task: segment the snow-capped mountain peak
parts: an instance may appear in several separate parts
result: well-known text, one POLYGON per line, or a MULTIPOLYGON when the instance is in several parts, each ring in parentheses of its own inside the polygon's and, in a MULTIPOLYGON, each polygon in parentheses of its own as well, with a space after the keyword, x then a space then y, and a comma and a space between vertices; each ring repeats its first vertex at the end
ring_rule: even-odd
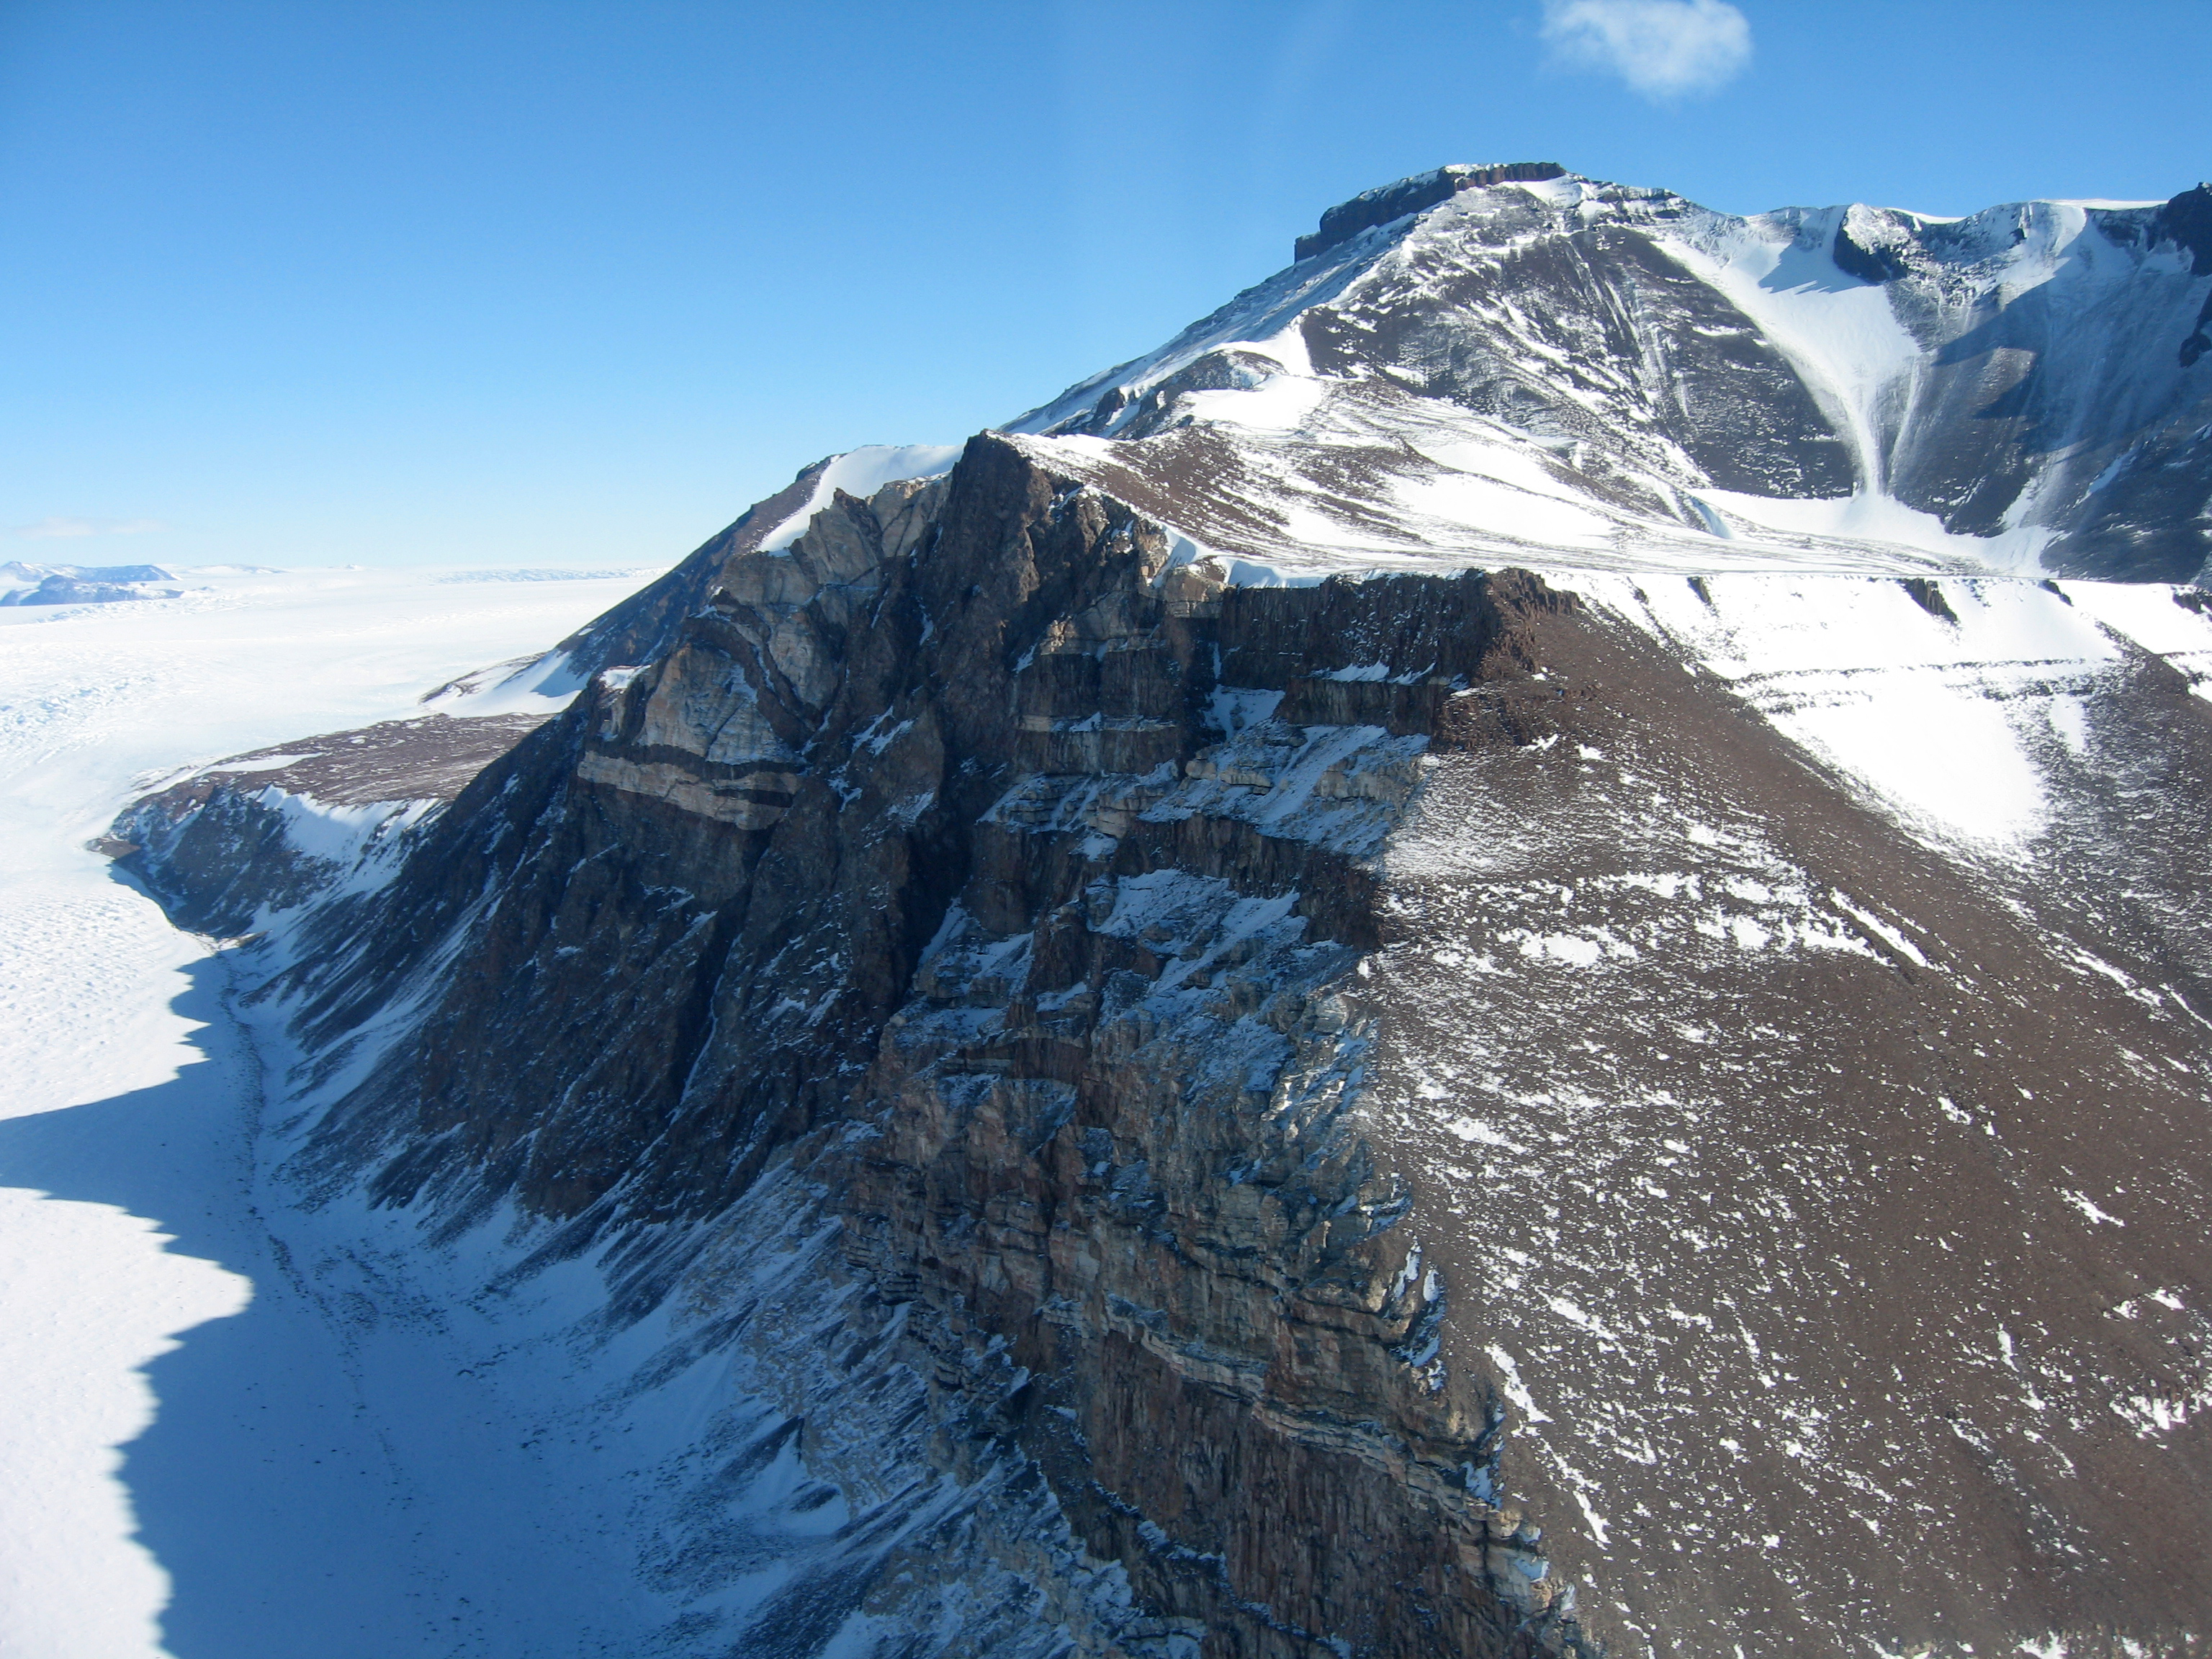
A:
POLYGON ((1148 507, 1164 506, 1198 467, 1211 477, 1210 503, 1182 527, 1195 544, 1279 570, 1493 562, 2038 572, 2187 580, 2204 568, 2212 471, 2212 192, 2201 186, 2160 204, 2029 201, 1954 220, 1863 204, 1730 216, 1663 191, 1607 184, 1536 163, 1418 174, 1329 210, 1295 262, 1151 353, 1087 380, 1011 424, 1051 459, 1148 507))

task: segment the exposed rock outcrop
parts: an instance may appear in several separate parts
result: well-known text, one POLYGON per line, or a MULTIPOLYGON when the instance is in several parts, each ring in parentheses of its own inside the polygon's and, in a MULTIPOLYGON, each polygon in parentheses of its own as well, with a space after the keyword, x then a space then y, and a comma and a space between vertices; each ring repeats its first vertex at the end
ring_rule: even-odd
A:
POLYGON ((283 747, 244 754, 203 769, 133 805, 96 846, 150 887, 180 927, 217 936, 245 935, 266 914, 297 909, 368 866, 372 871, 399 851, 400 833, 427 810, 453 799, 478 773, 544 722, 544 715, 499 715, 465 720, 434 715, 305 739, 283 747))
POLYGON ((837 498, 787 555, 733 558, 659 661, 601 681, 574 710, 490 769, 419 841, 339 970, 307 963, 305 1029, 332 1044, 398 997, 431 996, 417 1030, 331 1113, 307 1159, 326 1176, 366 1167, 383 1199, 472 1214, 511 1194, 596 1236, 739 1205, 769 1169, 803 1168, 842 1218, 845 1258, 872 1297, 896 1305, 939 1419, 1019 1444, 1091 1554, 1121 1564, 1149 1615, 1221 1652, 1401 1651, 1442 1636, 1463 1652, 1504 1652, 1575 1639, 1489 1499, 1498 1407, 1479 1377, 1425 1373, 1441 1292, 1403 1270, 1401 1184, 1376 1172, 1347 1121, 1364 1037, 1328 994, 1380 927, 1363 865, 1416 787, 1424 712, 1449 687, 1522 673, 1521 617, 1563 603, 1528 580, 1420 584, 1412 611, 1349 586, 1228 595, 1202 568, 1169 568, 1170 538, 1120 507, 982 438, 950 480, 837 498), (1239 665, 1239 697, 1344 717, 1221 749, 1217 660, 1239 665), (1380 649, 1423 659, 1415 684, 1329 679, 1380 649), (1337 626, 1340 663, 1302 647, 1322 616, 1337 626), (531 1030, 526 1045, 483 1040, 491 1028, 531 1030), (470 967, 447 965, 459 929, 470 967))
MULTIPOLYGON (((1017 441, 981 435, 948 477, 833 497, 787 550, 703 550, 644 663, 609 672, 413 829, 390 884, 312 912, 263 996, 293 998, 307 1119, 290 1169, 304 1192, 367 1188, 455 1234, 513 1205, 554 1226, 538 1260, 596 1252, 617 1329, 680 1294, 777 1413, 762 1420, 858 1518, 774 1626, 699 1624, 689 1638, 750 1652, 900 1652, 1292 1656, 1656 1650, 1808 1654, 2098 1638, 2185 1653, 2212 1614, 2195 1544, 2208 1511, 2204 1009, 2210 992, 2199 844, 2127 809, 2142 776, 2212 777, 2212 723, 2180 671, 2138 650, 2060 688, 2104 736, 2071 765, 2066 833, 2027 866, 1991 863, 1925 840, 1771 723, 1786 694, 1720 679, 1655 592, 1503 571, 1241 586, 1182 538, 1017 441), (758 1280, 769 1251, 809 1265, 758 1280)), ((223 818, 237 786, 142 809, 132 836, 180 915, 229 915, 225 858, 266 859, 223 818)), ((1826 578, 1883 627, 1955 630, 1979 597, 1826 578)), ((1729 588, 1700 581, 1691 607, 1720 629, 1729 588)), ((705 1485, 699 1537, 733 1492, 705 1485)))
POLYGON ((1444 560, 1490 566, 1611 558, 1620 568, 1708 568, 1803 558, 1908 574, 1974 568, 2127 580, 2192 581, 2212 557, 2212 379, 2202 359, 2212 320, 2202 188, 2160 204, 2014 203, 1954 220, 1859 204, 1736 217, 1658 191, 1530 167, 1435 170, 1332 209, 1298 260, 1146 356, 1083 382, 1016 422, 1043 465, 1081 475, 1226 556, 1321 570, 1444 560))
POLYGON ((1563 178, 1567 169, 1554 162, 1538 161, 1484 165, 1453 164, 1371 190, 1324 211, 1316 232, 1297 239, 1293 257, 1301 261, 1348 240, 1364 232, 1443 202, 1457 191, 1506 182, 1535 182, 1563 178))

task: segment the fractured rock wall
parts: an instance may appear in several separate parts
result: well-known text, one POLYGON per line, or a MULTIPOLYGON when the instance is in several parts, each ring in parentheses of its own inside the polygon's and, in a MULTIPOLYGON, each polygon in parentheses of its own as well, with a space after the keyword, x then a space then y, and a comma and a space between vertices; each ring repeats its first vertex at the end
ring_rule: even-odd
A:
POLYGON ((599 679, 418 830, 391 885, 330 918, 283 985, 311 1053, 336 1056, 380 1024, 401 1034, 321 1112, 293 1170, 309 1191, 356 1183, 460 1231, 511 1201, 560 1224, 550 1251, 612 1250, 615 1322, 714 1290, 701 1231, 805 1200, 836 1239, 805 1299, 732 1317, 725 1339, 783 1382, 792 1441, 862 1511, 900 1492, 1002 1492, 841 1561, 838 1610, 754 1650, 803 1653, 867 1626, 884 1652, 1030 1652, 1030 1637, 902 1624, 917 1582, 982 1585, 1082 1652, 1239 1656, 1620 1650, 1791 1654, 2106 1633, 2166 1651, 2206 1618, 2185 1543, 2207 1510, 2203 1436, 2103 1424, 2095 1386, 2119 1364, 2154 1425, 2203 1412, 2202 1251, 2204 1041, 2191 1023, 2202 930, 2117 904, 2101 870, 2131 868, 2130 891, 2201 891, 2201 860, 2114 804, 2143 768, 2201 769, 2203 713, 2144 662, 2093 690, 2128 765, 2082 779, 2095 861, 2057 849, 2033 881, 1961 861, 1904 831, 1614 598, 1600 605, 1515 572, 1233 588, 1127 507, 987 434, 948 478, 836 497, 787 553, 710 552, 662 652, 599 679), (2053 1273, 2059 1183, 2156 1195, 2094 1270, 2053 1273), (908 1402, 882 1468, 807 1402, 852 1387, 908 1402), (1987 1376, 1913 1333, 1980 1342, 1985 1310, 2033 1310, 1987 1376), (1926 1231, 1946 1192, 1971 1194, 1976 1224, 1926 1231), (2071 951, 2175 1000, 2101 989, 2071 951), (2100 1493, 2152 1492, 2158 1521, 2133 1522, 2100 1493), (1762 1345, 1747 1312, 1772 1302, 1796 1322, 1762 1345))
POLYGON ((1365 1042, 1329 994, 1377 926, 1364 864, 1419 783, 1423 724, 1438 694, 1514 661, 1516 608, 1563 604, 1528 581, 1431 580, 1381 606, 1351 586, 1227 597, 1204 570, 1168 568, 1168 538, 1110 501, 981 439, 951 479, 836 500, 788 554, 732 560, 659 661, 603 679, 421 831, 410 861, 351 939, 295 970, 302 1031, 325 1045, 419 1000, 415 1032, 329 1113, 297 1170, 313 1185, 365 1176, 383 1202, 428 1206, 462 1224, 508 1197, 570 1221, 574 1244, 741 1204, 764 1170, 794 1167, 834 1197, 850 1269, 901 1321, 958 1448, 1005 1438, 1041 1469, 1085 1552, 1121 1565, 1158 1643, 1254 1655, 1412 1651, 1442 1633, 1463 1652, 1510 1652, 1573 1639, 1488 1499, 1498 1407, 1481 1380, 1432 1365, 1440 1292, 1389 1235, 1404 1201, 1348 1125, 1365 1042), (1423 659, 1391 684, 1358 677, 1406 654, 1423 659), (1287 699, 1310 724, 1245 723, 1287 699), (1319 624, 1336 636, 1337 659, 1301 647, 1319 624), (1237 695, 1218 696, 1217 661, 1239 665, 1237 695))

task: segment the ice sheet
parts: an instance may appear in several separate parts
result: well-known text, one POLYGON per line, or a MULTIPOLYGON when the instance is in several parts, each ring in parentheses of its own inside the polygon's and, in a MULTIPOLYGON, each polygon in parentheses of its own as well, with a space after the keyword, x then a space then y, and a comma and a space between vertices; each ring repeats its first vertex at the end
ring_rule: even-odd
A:
MULTIPOLYGON (((440 572, 204 573, 214 591, 174 601, 0 613, 0 1653, 34 1659, 126 1659, 159 1652, 264 1659, 311 1651, 324 1658, 453 1651, 453 1597, 525 1596, 422 1524, 438 1508, 436 1463, 409 1462, 362 1407, 362 1386, 321 1304, 288 1276, 253 1206, 247 1131, 258 1106, 258 1073, 220 1002, 210 953, 85 848, 143 776, 293 738, 415 714, 423 690, 487 663, 541 649, 634 589, 638 580, 442 584, 440 572)), ((483 1507, 520 1498, 492 1460, 483 1507)), ((553 1557, 589 1586, 589 1551, 564 1547, 553 1557)), ((495 1413, 467 1431, 497 1437, 495 1413)))

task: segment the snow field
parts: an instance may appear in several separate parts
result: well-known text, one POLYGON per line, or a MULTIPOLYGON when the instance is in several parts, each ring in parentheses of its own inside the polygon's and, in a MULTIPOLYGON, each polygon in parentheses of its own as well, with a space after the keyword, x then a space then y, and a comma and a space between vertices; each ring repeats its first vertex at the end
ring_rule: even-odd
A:
POLYGON ((2050 744, 2079 756, 2088 738, 2080 696, 2136 650, 2166 659, 2206 692, 2212 665, 2212 618, 2183 604, 2168 586, 2070 582, 2054 586, 2014 579, 1942 579, 1927 590, 1939 613, 1896 580, 1727 574, 1688 580, 1659 574, 1638 579, 1557 570, 1547 576, 1656 635, 1741 692, 1789 737, 1848 773, 1911 826, 1940 838, 2016 851, 2049 823, 2050 744))
POLYGON ((422 690, 488 661, 539 650, 633 589, 638 578, 508 583, 441 581, 439 572, 303 572, 215 576, 210 590, 167 601, 8 611, 0 626, 0 1656, 65 1659, 465 1652, 435 1587, 471 1583, 471 1557, 449 1536, 434 1551, 403 1517, 455 1467, 395 1457, 324 1303, 294 1280, 258 1209, 251 1139, 260 1106, 258 1062, 224 1011, 208 945, 180 933, 85 847, 130 796, 193 763, 285 739, 414 714, 422 690))
POLYGON ((929 477, 948 471, 961 455, 961 446, 912 445, 905 446, 866 446, 836 456, 827 465, 805 502, 765 536, 759 545, 764 552, 783 552, 803 534, 814 515, 830 502, 838 490, 865 499, 886 484, 908 479, 929 477))

